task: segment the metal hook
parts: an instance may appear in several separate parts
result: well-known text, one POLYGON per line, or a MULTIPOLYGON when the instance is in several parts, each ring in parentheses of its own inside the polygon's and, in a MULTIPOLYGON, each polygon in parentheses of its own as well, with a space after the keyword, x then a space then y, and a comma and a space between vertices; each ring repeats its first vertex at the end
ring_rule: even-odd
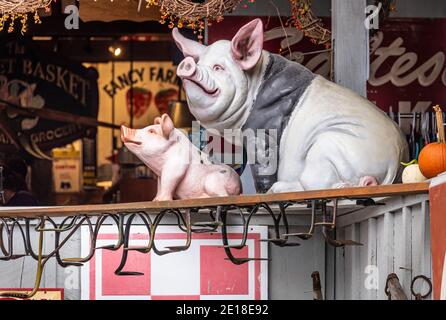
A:
MULTIPOLYGON (((24 299, 28 299, 32 297, 36 294, 39 289, 44 265, 47 260, 48 259, 44 260, 43 255, 43 247, 44 235, 44 231, 39 231, 38 250, 38 255, 36 275, 35 284, 33 290, 29 293, 26 294, 18 292, 6 292, 0 293, 0 296, 17 298, 24 299)), ((43 226, 45 222, 45 220, 42 216, 40 224, 43 226)))
MULTIPOLYGON (((269 259, 263 258, 237 258, 232 254, 231 247, 228 242, 227 225, 227 213, 226 209, 222 209, 221 214, 222 222, 223 224, 221 228, 222 230, 222 240, 224 249, 227 256, 229 260, 233 263, 237 265, 240 265, 250 261, 266 260, 270 260, 269 259)), ((245 231, 243 236, 244 238, 245 236, 245 231)), ((246 236, 247 238, 247 234, 246 232, 246 236)), ((252 214, 253 210, 251 213, 252 214)), ((246 238, 245 241, 246 243, 246 238)), ((243 239, 242 242, 243 244, 243 239)))
POLYGON ((311 219, 310 226, 308 231, 304 233, 288 233, 283 235, 286 236, 296 236, 302 239, 302 240, 306 240, 311 239, 314 233, 315 224, 316 210, 316 200, 311 200, 311 219))
POLYGON ((332 222, 327 222, 328 215, 327 212, 327 203, 323 200, 321 209, 322 211, 322 222, 315 223, 316 226, 322 226, 322 233, 324 238, 327 243, 335 247, 343 247, 347 245, 352 245, 359 246, 363 244, 352 240, 338 240, 333 238, 330 234, 331 231, 335 230, 336 224, 336 220, 338 205, 338 199, 333 199, 333 203, 332 222))
POLYGON ((279 213, 277 217, 275 215, 272 209, 265 202, 260 206, 267 211, 272 218, 274 227, 275 238, 269 239, 263 239, 260 241, 267 241, 272 243, 280 247, 293 246, 300 246, 300 243, 288 243, 289 226, 285 211, 287 207, 291 205, 291 203, 279 203, 279 213), (280 222, 282 221, 285 228, 285 233, 282 235, 280 235, 280 222))
POLYGON ((423 275, 418 275, 412 280, 411 285, 411 292, 414 297, 415 295, 416 300, 421 300, 427 298, 432 292, 432 284, 431 280, 427 277, 423 275), (415 282, 419 279, 421 279, 423 280, 428 284, 429 288, 426 294, 422 295, 421 293, 415 293, 414 290, 414 286, 415 282))

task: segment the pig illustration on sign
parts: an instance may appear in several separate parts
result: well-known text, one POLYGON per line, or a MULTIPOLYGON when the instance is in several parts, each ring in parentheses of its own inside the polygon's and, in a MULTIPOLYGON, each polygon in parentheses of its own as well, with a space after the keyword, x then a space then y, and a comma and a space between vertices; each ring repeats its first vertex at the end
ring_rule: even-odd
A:
POLYGON ((184 199, 239 195, 241 191, 241 185, 239 175, 228 165, 212 164, 206 155, 196 148, 180 130, 174 128, 174 124, 166 113, 160 117, 155 118, 154 124, 142 129, 131 129, 124 126, 121 127, 121 139, 125 146, 152 170, 158 176, 158 190, 154 201, 165 201, 175 199, 184 199))
POLYGON ((183 37, 177 29, 173 29, 173 38, 185 57, 178 67, 177 74, 182 80, 191 112, 205 128, 216 130, 223 136, 225 129, 242 129, 245 145, 256 143, 255 161, 251 161, 251 167, 258 191, 281 192, 354 186, 362 186, 393 183, 399 172, 401 161, 405 161, 408 148, 400 129, 388 116, 372 103, 352 91, 318 76, 299 64, 263 50, 263 24, 259 18, 242 27, 231 41, 221 40, 207 46, 183 37), (253 137, 246 132, 258 132, 264 129, 265 135, 253 137), (276 161, 257 161, 262 154, 276 161), (278 163, 271 171, 271 163, 278 163))

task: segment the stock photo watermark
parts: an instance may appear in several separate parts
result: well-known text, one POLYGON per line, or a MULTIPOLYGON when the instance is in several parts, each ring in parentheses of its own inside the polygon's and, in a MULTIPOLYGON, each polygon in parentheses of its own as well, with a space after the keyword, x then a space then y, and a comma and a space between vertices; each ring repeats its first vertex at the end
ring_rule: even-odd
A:
POLYGON ((80 268, 75 266, 71 266, 64 269, 65 276, 64 287, 64 288, 68 290, 76 290, 80 289, 79 283, 80 279, 79 280, 80 274, 80 268))
POLYGON ((64 12, 64 13, 69 15, 65 18, 64 25, 67 30, 78 30, 79 28, 79 19, 80 21, 79 14, 79 9, 77 6, 73 5, 69 5, 65 7, 64 12))
MULTIPOLYGON (((279 138, 277 129, 247 129, 243 130, 239 129, 225 129, 222 134, 217 130, 208 127, 203 134, 199 122, 193 120, 192 127, 192 144, 197 147, 201 146, 202 151, 210 156, 218 162, 229 165, 234 165, 243 163, 260 165, 259 170, 259 175, 272 175, 277 171, 278 163, 278 156, 279 138), (237 146, 236 152, 233 152, 233 146, 237 146), (222 138, 227 143, 222 143, 222 138)), ((194 161, 191 155, 188 160, 194 161)))
POLYGON ((364 24, 367 30, 375 30, 379 29, 379 15, 381 8, 382 10, 382 5, 380 1, 377 5, 370 5, 365 8, 365 12, 367 16, 365 20, 364 19, 364 24))
POLYGON ((364 270, 364 272, 366 275, 364 282, 364 286, 366 290, 378 290, 379 288, 379 271, 377 266, 375 265, 367 265, 364 270))

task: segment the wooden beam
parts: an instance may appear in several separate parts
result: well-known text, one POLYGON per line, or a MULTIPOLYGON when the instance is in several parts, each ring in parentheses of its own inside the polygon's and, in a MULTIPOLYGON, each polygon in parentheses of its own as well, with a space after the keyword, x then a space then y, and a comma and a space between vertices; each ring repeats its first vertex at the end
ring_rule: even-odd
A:
POLYGON ((366 0, 332 0, 332 33, 334 53, 334 78, 335 82, 343 86, 351 89, 366 98, 366 84, 368 76, 368 71, 369 57, 368 46, 369 36, 364 23, 366 16, 365 12, 366 4, 366 0))
POLYGON ((90 127, 104 127, 114 129, 120 129, 121 126, 105 122, 98 121, 94 118, 63 112, 52 109, 51 110, 47 107, 43 109, 39 109, 23 107, 18 106, 0 98, 0 110, 5 108, 14 110, 15 113, 31 117, 39 117, 44 119, 67 123, 73 123, 83 125, 90 127))
POLYGON ((420 194, 427 194, 429 189, 429 182, 424 182, 420 183, 386 185, 337 189, 317 190, 285 193, 248 195, 195 199, 179 200, 156 202, 142 202, 115 204, 97 205, 86 205, 61 207, 23 208, 0 208, 0 217, 31 217, 46 216, 57 217, 79 215, 83 214, 94 215, 98 215, 106 213, 120 213, 141 211, 152 212, 158 212, 165 209, 178 208, 214 207, 224 205, 251 206, 260 203, 273 203, 291 201, 297 202, 302 201, 324 199, 336 199, 346 198, 350 199, 387 197, 420 194))
MULTIPOLYGON (((95 21, 87 22, 80 21, 79 25, 79 29, 65 29, 65 21, 66 15, 61 15, 57 16, 41 17, 42 23, 40 24, 29 23, 28 30, 26 33, 27 36, 67 36, 74 37, 97 36, 119 36, 133 34, 149 33, 170 34, 171 30, 168 26, 168 24, 160 24, 159 21, 151 21, 137 22, 121 20, 120 21, 106 22, 95 21)), ((16 36, 20 36, 20 28, 16 28, 16 36)))

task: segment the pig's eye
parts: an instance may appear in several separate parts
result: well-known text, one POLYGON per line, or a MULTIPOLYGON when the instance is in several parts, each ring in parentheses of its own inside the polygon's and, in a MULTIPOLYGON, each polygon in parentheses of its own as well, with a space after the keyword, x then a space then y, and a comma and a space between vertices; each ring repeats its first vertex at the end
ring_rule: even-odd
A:
POLYGON ((214 71, 221 71, 225 69, 220 65, 214 65, 213 68, 214 71))
POLYGON ((156 134, 156 131, 154 129, 150 129, 147 131, 151 134, 156 134))

